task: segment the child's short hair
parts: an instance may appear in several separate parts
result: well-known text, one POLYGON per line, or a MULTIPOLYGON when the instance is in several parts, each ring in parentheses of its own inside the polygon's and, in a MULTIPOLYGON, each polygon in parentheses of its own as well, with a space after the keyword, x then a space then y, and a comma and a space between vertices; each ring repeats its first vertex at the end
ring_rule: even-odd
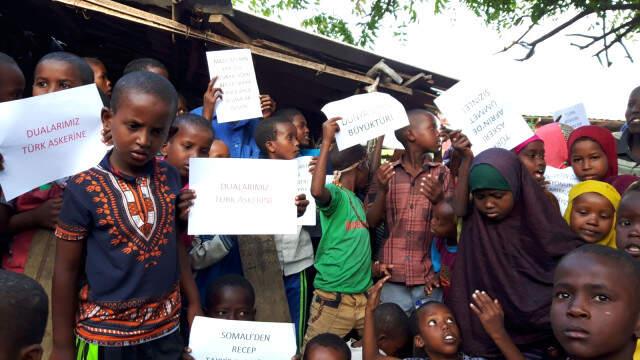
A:
POLYGON ((629 185, 628 187, 623 194, 623 198, 624 196, 625 195, 634 192, 640 192, 640 180, 638 180, 629 185))
POLYGON ((104 66, 104 63, 100 60, 98 58, 92 57, 84 57, 84 60, 90 65, 99 65, 104 66))
POLYGON ((149 94, 157 97, 169 105, 171 114, 175 114, 177 107, 177 93, 173 85, 165 78, 159 75, 145 71, 136 71, 125 75, 117 81, 113 89, 110 104, 111 110, 116 113, 121 100, 125 93, 132 91, 140 93, 149 94))
POLYGON ((441 306, 448 307, 443 303, 437 301, 431 300, 422 304, 418 307, 416 309, 411 315, 410 320, 410 327, 412 335, 415 336, 420 334, 420 322, 419 315, 428 308, 432 306, 441 306))
POLYGON ((367 154, 364 146, 358 144, 349 148, 339 151, 335 145, 331 150, 329 156, 333 169, 338 171, 343 170, 351 166, 357 162, 363 160, 367 154))
POLYGON ((73 66, 78 73, 80 77, 80 81, 82 85, 86 85, 94 83, 94 76, 93 71, 87 61, 76 55, 68 52, 58 51, 60 52, 55 52, 49 53, 44 56, 39 60, 38 65, 46 61, 55 61, 64 62, 73 66))
POLYGON ((255 292, 253 287, 249 281, 243 277, 239 275, 235 274, 228 274, 222 276, 209 285, 207 289, 206 296, 206 307, 210 310, 213 306, 212 301, 214 297, 218 294, 225 288, 240 288, 246 292, 250 302, 254 307, 255 303, 255 292))
POLYGON ((276 113, 272 116, 281 116, 286 118, 290 121, 293 121, 294 117, 298 115, 303 115, 301 111, 295 108, 286 108, 276 111, 276 113))
POLYGON ((3 270, 0 270, 0 320, 0 342, 10 346, 14 349, 20 349, 27 346, 41 343, 44 335, 48 314, 48 298, 43 288, 39 283, 25 275, 3 270))
POLYGON ((399 129, 394 132, 396 138, 406 149, 407 142, 407 138, 406 134, 409 129, 413 123, 412 119, 416 116, 421 115, 435 119, 438 117, 433 113, 427 110, 423 109, 413 109, 406 112, 409 119, 410 123, 411 124, 399 129))
POLYGON ((196 114, 187 113, 176 116, 172 128, 171 133, 170 131, 171 136, 178 132, 178 129, 183 125, 190 125, 211 133, 211 138, 214 139, 215 137, 215 133, 211 125, 210 121, 196 114))
POLYGON ((262 154, 267 154, 268 151, 265 144, 269 141, 274 141, 276 138, 276 125, 284 123, 291 123, 291 120, 286 117, 282 115, 276 114, 268 118, 261 120, 256 127, 254 134, 255 141, 262 154))
POLYGON ((383 334, 387 334, 396 337, 410 337, 412 333, 409 323, 409 318, 399 305, 392 303, 383 303, 376 308, 374 312, 374 322, 376 335, 383 334))
POLYGON ((303 360, 308 360, 308 355, 314 347, 322 347, 329 348, 335 350, 344 355, 345 359, 351 360, 351 352, 349 348, 345 342, 338 336, 334 334, 330 333, 324 333, 318 335, 309 341, 306 346, 303 357, 303 360))
POLYGON ((5 53, 1 52, 0 53, 0 64, 3 65, 7 65, 19 67, 16 61, 10 56, 5 53))
POLYGON ((138 71, 148 71, 149 68, 158 68, 162 69, 167 72, 168 71, 164 64, 157 60, 152 58, 139 58, 131 61, 126 65, 123 71, 123 75, 138 71))

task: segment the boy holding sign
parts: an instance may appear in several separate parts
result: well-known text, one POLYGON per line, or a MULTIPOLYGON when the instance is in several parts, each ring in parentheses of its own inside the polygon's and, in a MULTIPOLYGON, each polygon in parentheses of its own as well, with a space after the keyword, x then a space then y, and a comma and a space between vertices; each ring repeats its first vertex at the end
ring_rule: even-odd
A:
POLYGON ((320 217, 323 233, 317 252, 315 265, 317 273, 314 283, 315 290, 310 313, 310 318, 304 340, 305 344, 319 334, 329 332, 343 337, 353 329, 363 332, 366 300, 365 292, 371 285, 371 249, 369 233, 364 206, 355 193, 368 185, 368 171, 366 151, 360 144, 340 151, 332 147, 336 134, 340 130, 338 122, 342 118, 332 118, 323 123, 323 141, 320 155, 313 173, 311 191, 320 212, 320 217), (334 183, 326 185, 326 169, 329 158, 335 170, 334 183))
POLYGON ((190 323, 196 314, 201 313, 199 297, 189 294, 197 294, 184 248, 177 245, 176 229, 179 224, 176 215, 184 222, 195 195, 189 191, 180 192, 180 174, 171 166, 154 158, 166 140, 176 112, 177 94, 170 81, 150 72, 134 72, 121 77, 113 91, 110 107, 102 110, 103 125, 112 135, 114 147, 97 166, 70 178, 64 194, 64 201, 56 232, 57 242, 53 289, 54 360, 83 359, 99 352, 103 360, 129 358, 178 359, 182 353, 183 343, 178 331, 181 307, 180 286, 188 297, 190 323))

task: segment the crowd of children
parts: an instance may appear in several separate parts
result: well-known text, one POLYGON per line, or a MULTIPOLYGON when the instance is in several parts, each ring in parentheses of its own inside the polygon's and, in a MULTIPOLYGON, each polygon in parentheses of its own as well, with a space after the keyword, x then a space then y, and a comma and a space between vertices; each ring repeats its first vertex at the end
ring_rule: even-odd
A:
MULTIPOLYGON (((34 68, 33 97, 95 82, 105 105, 101 112, 103 142, 113 145, 99 164, 72 177, 41 186, 9 202, 0 202, 0 226, 3 248, 0 275, 0 360, 41 359, 47 316, 53 320, 51 360, 193 359, 188 345, 189 329, 195 316, 255 322, 257 302, 262 297, 243 276, 237 237, 229 235, 186 236, 188 213, 198 195, 189 188, 189 158, 252 158, 292 160, 303 154, 318 155, 310 162, 311 192, 317 206, 320 229, 300 226, 294 235, 273 234, 288 310, 296 331, 297 359, 566 359, 640 359, 636 344, 640 329, 640 184, 635 176, 640 158, 640 87, 631 92, 626 113, 627 124, 619 135, 597 126, 570 127, 556 122, 538 128, 535 135, 513 149, 492 148, 474 155, 469 139, 462 132, 441 127, 437 115, 422 109, 408 109, 409 125, 394 132, 404 149, 390 162, 380 162, 379 145, 372 153, 360 144, 340 151, 334 146, 341 118, 330 118, 323 123, 321 138, 313 140, 304 114, 295 108, 279 109, 270 95, 260 95, 263 118, 218 124, 214 106, 225 95, 212 78, 204 92, 202 107, 190 111, 170 81, 170 73, 160 61, 146 58, 132 60, 112 86, 108 70, 100 60, 57 51, 44 56, 34 68), (57 240, 54 266, 52 289, 46 289, 23 274, 37 230, 54 231, 57 240), (579 182, 567 193, 568 205, 563 213, 545 178, 546 167, 571 168, 579 182), (328 168, 333 172, 333 181, 327 185, 328 168), (441 152, 445 142, 451 150, 441 152)), ((24 74, 10 56, 0 53, 0 103, 21 98, 26 87, 24 74)), ((302 217, 310 201, 302 193, 291 200, 302 217)))

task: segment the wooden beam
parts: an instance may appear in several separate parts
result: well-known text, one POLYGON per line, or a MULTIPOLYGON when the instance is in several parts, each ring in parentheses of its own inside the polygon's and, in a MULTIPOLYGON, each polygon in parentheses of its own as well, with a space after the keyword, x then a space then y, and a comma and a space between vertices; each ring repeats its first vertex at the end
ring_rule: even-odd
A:
MULTIPOLYGON (((212 32, 194 29, 183 24, 145 11, 110 0, 50 0, 56 2, 80 8, 94 11, 166 31, 205 41, 232 48, 246 48, 251 50, 253 54, 281 61, 316 71, 318 75, 325 73, 359 82, 366 84, 373 84, 374 80, 364 75, 341 69, 324 64, 303 59, 262 48, 254 45, 236 41, 212 32)), ((380 84, 380 86, 403 94, 413 95, 412 89, 400 85, 389 83, 391 84, 380 84)))
POLYGON ((252 39, 240 29, 231 21, 224 15, 218 14, 214 14, 209 16, 209 23, 218 23, 225 27, 228 31, 232 33, 237 39, 243 42, 248 44, 252 42, 252 39))

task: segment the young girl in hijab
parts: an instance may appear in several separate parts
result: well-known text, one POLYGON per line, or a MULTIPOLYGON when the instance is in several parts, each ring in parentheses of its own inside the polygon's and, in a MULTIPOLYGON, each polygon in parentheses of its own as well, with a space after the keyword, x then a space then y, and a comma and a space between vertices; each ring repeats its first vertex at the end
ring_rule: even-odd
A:
POLYGON ((621 197, 617 190, 612 186, 604 182, 592 180, 587 180, 576 185, 570 190, 568 207, 565 212, 564 217, 572 230, 581 237, 584 242, 589 243, 594 243, 615 248, 616 235, 615 231, 616 219, 616 210, 620 202, 621 197))
POLYGON ((544 142, 545 156, 545 161, 547 165, 559 169, 563 169, 567 167, 569 157, 568 152, 567 141, 573 129, 571 126, 555 122, 550 124, 545 125, 537 129, 534 133, 544 142))
POLYGON ((573 131, 570 136, 568 142, 569 160, 575 174, 580 181, 593 180, 605 181, 609 182, 613 180, 618 173, 618 168, 616 146, 616 141, 610 131, 602 127, 589 125, 581 127, 573 131))
POLYGON ((556 197, 546 189, 547 184, 544 175, 546 169, 545 152, 545 145, 542 139, 537 135, 533 135, 533 136, 521 143, 513 149, 525 168, 543 189, 545 195, 554 206, 560 211, 560 206, 556 197))
MULTIPOLYGON (((452 287, 447 301, 460 325, 464 352, 475 356, 495 357, 501 354, 468 305, 475 289, 481 289, 493 295, 503 307, 505 318, 505 327, 515 343, 525 354, 542 355, 553 341, 549 316, 554 267, 563 255, 580 245, 581 241, 571 230, 550 202, 543 200, 543 190, 527 172, 515 154, 507 150, 494 148, 480 153, 472 163, 468 184, 474 199, 465 216, 456 263, 452 276, 452 287)), ((461 180, 459 186, 467 187, 466 180, 461 180)))

